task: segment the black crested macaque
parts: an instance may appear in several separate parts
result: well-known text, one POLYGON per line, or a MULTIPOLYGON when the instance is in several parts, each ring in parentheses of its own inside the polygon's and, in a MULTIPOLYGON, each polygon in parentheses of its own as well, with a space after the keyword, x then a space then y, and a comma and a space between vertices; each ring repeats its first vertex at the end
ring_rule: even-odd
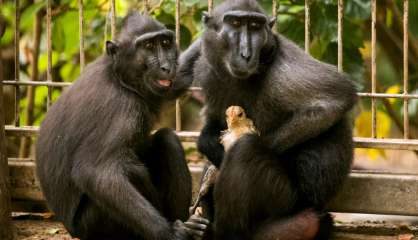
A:
POLYGON ((273 33, 271 29, 275 22, 275 18, 269 18, 255 0, 227 0, 215 8, 211 16, 205 14, 203 20, 206 28, 203 34, 180 58, 189 63, 180 66, 181 77, 185 79, 191 78, 202 86, 206 99, 205 124, 198 141, 198 148, 220 171, 213 193, 202 201, 203 211, 213 221, 212 236, 206 236, 218 240, 274 239, 297 240, 328 239, 332 226, 332 219, 324 210, 324 206, 333 198, 348 176, 353 157, 352 126, 347 114, 352 108, 357 100, 355 88, 348 76, 339 73, 335 67, 316 60, 307 54, 296 45, 281 35, 273 33), (226 153, 219 141, 220 132, 227 128, 224 112, 231 105, 242 106, 260 133, 243 136, 226 153))
POLYGON ((192 239, 203 234, 208 221, 196 216, 189 217, 188 209, 191 202, 191 177, 187 167, 182 146, 178 138, 171 129, 160 129, 151 136, 151 130, 159 115, 163 104, 175 98, 186 90, 190 83, 175 80, 178 51, 175 45, 173 32, 168 30, 160 23, 147 16, 133 13, 124 19, 123 27, 115 42, 106 42, 106 53, 87 67, 80 77, 57 101, 51 108, 42 124, 37 145, 37 173, 45 196, 50 207, 72 236, 82 239, 108 239, 181 240, 192 239))

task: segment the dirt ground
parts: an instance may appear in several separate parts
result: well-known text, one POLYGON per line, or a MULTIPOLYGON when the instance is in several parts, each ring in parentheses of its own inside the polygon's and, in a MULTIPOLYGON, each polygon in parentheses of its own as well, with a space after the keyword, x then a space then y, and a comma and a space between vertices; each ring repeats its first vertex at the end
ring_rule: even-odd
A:
POLYGON ((77 240, 70 237, 65 229, 61 223, 51 220, 14 220, 15 234, 16 232, 15 239, 18 240, 77 240))

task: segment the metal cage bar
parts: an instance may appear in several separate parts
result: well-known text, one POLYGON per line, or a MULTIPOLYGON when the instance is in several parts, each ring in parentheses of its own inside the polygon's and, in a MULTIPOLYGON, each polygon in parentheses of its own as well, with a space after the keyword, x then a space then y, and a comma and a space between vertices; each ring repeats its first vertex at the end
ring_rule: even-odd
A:
POLYGON ((2 82, 4 85, 21 86, 40 86, 49 87, 47 86, 56 87, 67 87, 72 85, 72 83, 68 82, 48 82, 42 81, 44 82, 36 81, 23 81, 6 80, 2 82))
MULTIPOLYGON (((175 24, 176 40, 176 44, 178 49, 180 49, 180 44, 181 38, 180 33, 181 35, 180 28, 180 0, 176 0, 175 4, 175 24)), ((176 131, 181 131, 182 126, 181 125, 181 106, 180 99, 177 99, 175 103, 176 119, 176 131)))
POLYGON ((84 33, 83 29, 84 25, 84 13, 83 0, 78 0, 79 14, 79 35, 80 61, 80 72, 82 72, 85 66, 85 62, 84 43, 84 33))
MULTIPOLYGON (((69 82, 46 82, 26 81, 22 81, 18 82, 13 80, 6 80, 2 82, 5 85, 10 85, 14 86, 16 85, 25 86, 29 86, 46 87, 48 86, 61 88, 65 87, 69 87, 73 84, 69 82)), ((375 93, 371 93, 365 92, 367 93, 357 93, 358 96, 364 98, 372 98, 370 97, 379 98, 385 98, 414 99, 418 99, 418 94, 397 94, 375 93)), ((201 87, 191 87, 190 86, 189 91, 202 91, 201 87)))
POLYGON ((274 32, 277 32, 277 20, 278 14, 279 2, 276 0, 272 0, 272 15, 275 19, 276 17, 275 23, 272 29, 273 29, 274 32))
POLYGON ((338 71, 342 72, 343 70, 343 27, 344 9, 344 1, 342 0, 338 0, 338 71))
POLYGON ((357 93, 358 96, 362 97, 385 98, 392 98, 409 99, 418 99, 418 94, 395 94, 377 93, 357 93))
MULTIPOLYGON (((371 92, 372 94, 376 93, 376 26, 377 8, 377 4, 376 0, 372 0, 371 8, 372 16, 371 30, 372 34, 371 51, 371 92)), ((370 97, 372 97, 371 102, 372 100, 372 138, 376 138, 377 137, 376 128, 377 119, 376 114, 376 100, 377 99, 372 96, 370 97)))
MULTIPOLYGON (((19 46, 20 38, 20 32, 19 28, 20 24, 20 4, 19 0, 15 0, 15 27, 14 32, 15 30, 14 47, 14 62, 15 66, 14 67, 15 81, 18 82, 20 81, 20 50, 19 46)), ((15 119, 14 123, 16 127, 20 125, 20 109, 19 105, 20 101, 20 89, 18 85, 16 85, 14 89, 15 91, 15 119)))
MULTIPOLYGON (((418 140, 414 139, 407 139, 409 140, 401 139, 380 139, 366 138, 354 137, 355 147, 360 148, 375 148, 386 149, 409 150, 418 150, 418 140)), ((20 137, 27 136, 35 136, 39 131, 39 126, 24 126, 18 127, 11 125, 6 125, 5 128, 7 136, 16 136, 20 137)), ((177 133, 181 140, 185 142, 195 142, 197 139, 200 133, 196 131, 182 131, 177 133)))
POLYGON ((116 5, 115 0, 110 0, 111 19, 111 33, 112 39, 115 39, 116 35, 116 5))
MULTIPOLYGON (((13 80, 6 80, 2 82, 4 85, 8 85, 15 86, 15 85, 26 86, 47 87, 48 86, 61 88, 68 87, 72 85, 72 83, 68 82, 46 82, 26 81, 22 81, 18 82, 13 80)), ((397 94, 375 93, 371 93, 365 92, 367 93, 358 93, 356 94, 360 97, 367 98, 375 97, 373 98, 394 98, 405 99, 403 98, 410 99, 418 99, 418 94, 397 94)), ((190 86, 189 91, 202 91, 201 87, 191 87, 190 86)))
POLYGON ((305 52, 308 53, 310 52, 310 16, 310 0, 305 0, 305 52))
MULTIPOLYGON (((53 0, 47 0, 47 82, 51 83, 52 81, 53 83, 52 74, 52 29, 51 31, 52 25, 52 10, 51 1, 53 0)), ((52 104, 52 92, 53 90, 51 86, 48 86, 47 103, 47 108, 49 108, 52 104)))
POLYGON ((208 13, 211 14, 212 14, 213 8, 213 0, 208 0, 208 13))
MULTIPOLYGON (((408 85, 409 75, 408 77, 409 72, 408 65, 409 37, 408 24, 409 26, 409 0, 404 0, 404 9, 403 30, 403 84, 403 94, 406 95, 408 94, 408 85)), ((409 137, 409 123, 408 102, 408 98, 404 98, 403 104, 404 126, 404 139, 408 139, 409 137)))

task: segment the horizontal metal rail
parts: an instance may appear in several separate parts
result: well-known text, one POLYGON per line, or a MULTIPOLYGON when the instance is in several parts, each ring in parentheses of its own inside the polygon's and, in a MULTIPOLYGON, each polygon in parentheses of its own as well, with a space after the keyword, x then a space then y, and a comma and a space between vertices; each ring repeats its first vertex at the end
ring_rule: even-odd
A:
POLYGON ((38 86, 55 87, 67 87, 72 85, 72 83, 70 82, 49 82, 31 81, 20 81, 6 80, 8 81, 3 81, 3 84, 6 85, 12 85, 17 86, 15 85, 32 86, 38 86))
MULTIPOLYGON (((410 150, 418 150, 418 140, 393 139, 365 138, 355 137, 354 139, 355 147, 360 148, 372 148, 387 149, 410 150)), ((11 136, 28 137, 37 135, 39 131, 39 126, 26 126, 16 127, 12 125, 7 125, 5 128, 6 132, 6 136, 11 136)), ((191 131, 179 131, 177 133, 180 138, 183 142, 195 142, 199 136, 201 132, 191 131)))
POLYGON ((400 139, 388 138, 384 139, 374 138, 367 138, 353 137, 356 149, 357 148, 376 148, 383 149, 402 150, 406 150, 417 151, 418 149, 418 140, 408 139, 400 139))
MULTIPOLYGON (((4 86, 5 85, 15 85, 30 86, 63 87, 67 87, 72 85, 72 83, 70 82, 50 82, 42 81, 44 82, 34 81, 20 81, 7 80, 3 81, 4 86)), ((375 93, 358 93, 356 94, 360 97, 364 97, 383 98, 391 98, 410 99, 418 99, 418 94, 397 94, 375 93)), ((192 91, 200 91, 203 89, 200 87, 190 87, 189 90, 192 91)))
POLYGON ((357 93, 358 96, 363 97, 383 98, 393 98, 410 99, 418 99, 418 95, 416 94, 394 94, 376 93, 357 93))
MULTIPOLYGON (((18 81, 10 80, 7 80, 3 81, 4 86, 5 85, 9 85, 18 86, 16 85, 23 86, 36 86, 55 87, 68 87, 72 85, 74 83, 68 82, 57 82, 37 81, 18 81)), ((200 87, 190 87, 189 90, 192 91, 200 91, 203 89, 200 87)))

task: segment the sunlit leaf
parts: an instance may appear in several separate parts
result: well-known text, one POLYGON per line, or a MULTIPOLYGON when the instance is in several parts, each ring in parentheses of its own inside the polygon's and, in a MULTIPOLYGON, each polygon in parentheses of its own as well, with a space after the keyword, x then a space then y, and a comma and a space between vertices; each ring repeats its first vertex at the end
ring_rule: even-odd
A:
POLYGON ((21 21, 20 26, 22 30, 26 30, 26 31, 32 28, 34 22, 35 14, 42 8, 46 5, 46 1, 42 1, 40 2, 34 3, 27 8, 23 12, 21 16, 21 21))
MULTIPOLYGON (((39 71, 41 72, 46 71, 47 67, 47 53, 45 52, 40 54, 38 66, 39 66, 39 71)), ((58 62, 58 57, 59 59, 58 52, 57 54, 54 50, 52 53, 52 66, 55 66, 58 62)))
MULTIPOLYGON (((359 114, 355 121, 355 127, 354 132, 355 136, 360 137, 371 137, 372 131, 372 115, 371 111, 364 111, 359 114)), ((391 124, 391 119, 386 113, 381 111, 377 111, 376 115, 377 119, 377 124, 376 129, 377 137, 382 138, 386 138, 390 136, 391 124)), ((383 151, 374 149, 367 149, 363 151, 365 151, 371 159, 377 159, 378 155, 385 157, 383 151)))
MULTIPOLYGON (((371 111, 364 111, 360 114, 359 114, 355 121, 355 135, 359 137, 370 137, 372 132, 372 115, 371 111)), ((378 123, 376 128, 377 136, 380 138, 384 138, 389 137, 391 128, 391 122, 390 118, 386 113, 381 111, 377 111, 376 114, 377 121, 378 123)))
MULTIPOLYGON (((401 89, 400 85, 399 85, 395 84, 397 85, 393 85, 386 90, 386 93, 389 94, 397 94, 399 93, 401 89)), ((396 102, 398 100, 394 98, 389 98, 388 101, 392 104, 396 102)))

